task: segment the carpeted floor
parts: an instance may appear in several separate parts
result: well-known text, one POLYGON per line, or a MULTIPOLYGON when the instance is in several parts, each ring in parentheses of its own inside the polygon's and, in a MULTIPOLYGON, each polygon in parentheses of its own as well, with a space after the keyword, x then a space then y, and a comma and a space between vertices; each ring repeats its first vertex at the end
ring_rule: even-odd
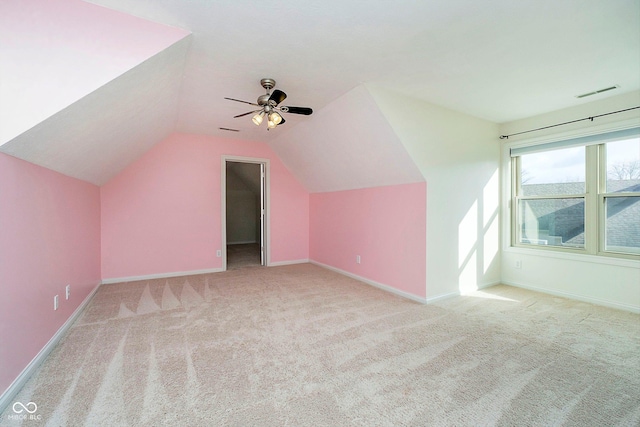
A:
POLYGON ((249 267, 261 267, 260 247, 259 243, 252 243, 250 244, 239 244, 227 245, 227 270, 233 270, 249 267))
MULTIPOLYGON (((41 420, 26 421, 21 425, 126 426, 555 426, 640 426, 640 316, 501 285, 425 307, 313 265, 304 264, 271 268, 250 268, 222 273, 102 286, 71 330, 14 400, 36 403, 41 420)), ((10 405, 0 418, 1 425, 20 425, 7 417, 12 413, 10 405)))

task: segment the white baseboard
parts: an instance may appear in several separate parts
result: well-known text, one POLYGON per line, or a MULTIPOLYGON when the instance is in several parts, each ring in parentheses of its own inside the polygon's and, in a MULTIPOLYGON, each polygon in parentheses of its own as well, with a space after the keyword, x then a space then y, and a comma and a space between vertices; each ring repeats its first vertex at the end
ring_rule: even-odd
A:
POLYGON ((101 284, 109 284, 135 281, 157 279, 173 277, 193 275, 212 273, 222 272, 224 270, 221 268, 214 268, 210 269, 206 269, 187 271, 162 273, 147 275, 136 276, 115 278, 103 279, 101 284))
POLYGON ((287 261, 273 262, 269 263, 269 267, 281 266, 298 264, 309 263, 309 259, 302 259, 298 260, 293 260, 287 261))
POLYGON ((38 353, 4 392, 0 397, 0 413, 2 413, 24 386, 29 379, 58 343, 86 307, 101 285, 99 283, 89 294, 47 343, 38 353))
POLYGON ((455 297, 460 296, 460 291, 456 292, 449 293, 427 298, 426 301, 427 304, 431 304, 440 301, 455 297))
POLYGON ((402 297, 418 302, 425 305, 428 301, 424 298, 405 292, 384 284, 380 283, 374 281, 337 268, 315 261, 311 260, 310 259, 310 263, 333 271, 351 278, 358 280, 367 284, 402 297))
MULTIPOLYGON (((426 299, 426 303, 428 304, 458 296, 465 295, 458 291, 453 292, 430 297, 426 299)), ((503 283, 499 281, 491 282, 492 283, 482 284, 478 285, 477 290, 484 289, 503 283)))
POLYGON ((576 294, 538 287, 510 281, 502 281, 503 284, 552 295, 603 306, 628 311, 636 313, 640 313, 640 307, 633 305, 620 303, 576 294))

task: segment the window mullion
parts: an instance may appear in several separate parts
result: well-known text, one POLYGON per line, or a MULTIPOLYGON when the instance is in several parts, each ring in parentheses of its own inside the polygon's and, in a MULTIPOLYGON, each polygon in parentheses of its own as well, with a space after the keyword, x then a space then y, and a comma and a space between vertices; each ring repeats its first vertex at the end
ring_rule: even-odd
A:
POLYGON ((600 213, 599 198, 601 191, 601 180, 599 176, 600 166, 599 144, 586 147, 586 176, 585 225, 585 248, 588 253, 595 254, 599 251, 600 234, 599 219, 600 213))
POLYGON ((520 231, 518 199, 521 194, 520 172, 521 166, 520 157, 514 157, 512 160, 512 186, 511 209, 511 243, 514 247, 520 240, 520 231))

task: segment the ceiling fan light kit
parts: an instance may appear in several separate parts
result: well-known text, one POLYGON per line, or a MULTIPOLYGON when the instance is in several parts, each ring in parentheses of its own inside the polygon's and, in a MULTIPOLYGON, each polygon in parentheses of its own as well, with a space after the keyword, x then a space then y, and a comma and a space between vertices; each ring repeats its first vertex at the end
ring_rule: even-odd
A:
POLYGON ((254 121, 252 122, 258 126, 262 123, 265 112, 263 111, 253 116, 252 121, 254 121))
POLYGON ((276 112, 274 112, 269 115, 269 120, 275 123, 276 126, 282 122, 282 116, 276 112))
POLYGON ((259 96, 256 103, 225 97, 225 99, 248 104, 260 107, 260 109, 234 116, 236 118, 256 113, 252 118, 252 122, 259 127, 264 120, 265 115, 267 118, 267 130, 273 129, 279 125, 284 124, 285 120, 281 113, 286 113, 306 115, 312 114, 313 110, 307 107, 278 106, 279 104, 287 98, 287 94, 280 90, 274 90, 272 94, 270 91, 274 88, 276 83, 274 79, 269 78, 265 78, 260 81, 261 86, 266 90, 266 94, 259 96))

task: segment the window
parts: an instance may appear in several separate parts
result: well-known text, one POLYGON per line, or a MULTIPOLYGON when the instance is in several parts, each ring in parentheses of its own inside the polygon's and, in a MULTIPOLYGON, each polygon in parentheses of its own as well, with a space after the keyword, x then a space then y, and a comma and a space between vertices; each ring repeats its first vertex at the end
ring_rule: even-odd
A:
POLYGON ((518 200, 519 224, 519 243, 567 247, 584 247, 586 187, 585 183, 586 159, 584 146, 521 155, 519 159, 519 176, 520 190, 518 200))
POLYGON ((512 165, 512 244, 516 246, 534 247, 587 253, 632 256, 640 255, 640 127, 599 135, 511 149, 512 165))
POLYGON ((628 140, 606 143, 603 149, 606 162, 606 182, 602 197, 604 225, 604 251, 640 254, 640 138, 628 140))

